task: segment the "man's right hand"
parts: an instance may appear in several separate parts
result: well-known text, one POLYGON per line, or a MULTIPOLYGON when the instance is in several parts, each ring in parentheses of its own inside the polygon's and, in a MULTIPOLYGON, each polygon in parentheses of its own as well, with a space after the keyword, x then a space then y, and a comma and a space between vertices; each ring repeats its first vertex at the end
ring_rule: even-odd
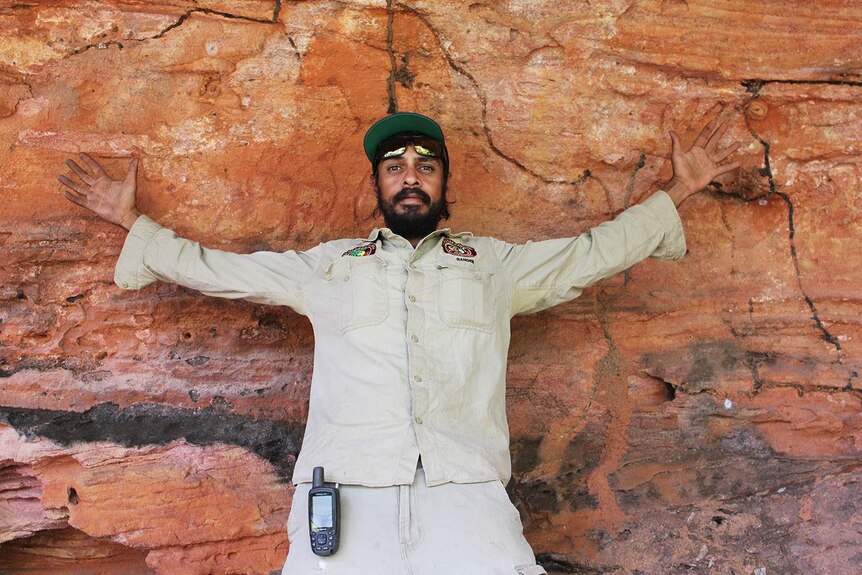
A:
POLYGON ((79 183, 61 175, 57 178, 69 190, 62 190, 66 198, 76 204, 92 211, 107 221, 121 226, 129 230, 141 214, 136 205, 136 175, 138 163, 137 158, 133 159, 123 180, 113 180, 92 157, 85 153, 79 153, 80 157, 95 174, 90 174, 72 160, 67 160, 66 164, 84 183, 79 183))

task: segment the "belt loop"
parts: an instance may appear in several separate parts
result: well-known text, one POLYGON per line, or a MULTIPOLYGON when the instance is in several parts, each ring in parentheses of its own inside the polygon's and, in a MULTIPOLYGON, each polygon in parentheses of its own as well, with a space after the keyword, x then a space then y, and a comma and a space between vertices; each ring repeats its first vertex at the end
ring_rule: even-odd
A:
POLYGON ((410 529, 411 517, 410 508, 410 485, 398 485, 398 501, 399 523, 399 538, 402 546, 411 547, 410 534, 410 529))

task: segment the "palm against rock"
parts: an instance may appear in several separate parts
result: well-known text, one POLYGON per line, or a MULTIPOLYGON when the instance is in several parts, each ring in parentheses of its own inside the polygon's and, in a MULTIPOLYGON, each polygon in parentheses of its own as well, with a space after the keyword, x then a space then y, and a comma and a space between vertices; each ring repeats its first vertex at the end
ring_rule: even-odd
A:
POLYGON ((63 192, 70 201, 92 211, 107 221, 124 227, 128 229, 140 213, 136 206, 136 178, 138 159, 132 159, 125 176, 122 180, 116 180, 110 177, 100 165, 86 153, 81 153, 80 157, 92 171, 92 175, 72 160, 66 160, 67 166, 82 180, 82 184, 61 175, 57 179, 68 189, 63 192))
POLYGON ((725 159, 738 149, 740 143, 734 143, 723 150, 719 149, 719 143, 729 127, 728 122, 720 122, 716 117, 703 128, 690 149, 685 150, 676 132, 670 131, 673 147, 671 156, 673 171, 673 179, 685 186, 690 195, 701 190, 717 177, 740 166, 740 161, 723 164, 725 159))

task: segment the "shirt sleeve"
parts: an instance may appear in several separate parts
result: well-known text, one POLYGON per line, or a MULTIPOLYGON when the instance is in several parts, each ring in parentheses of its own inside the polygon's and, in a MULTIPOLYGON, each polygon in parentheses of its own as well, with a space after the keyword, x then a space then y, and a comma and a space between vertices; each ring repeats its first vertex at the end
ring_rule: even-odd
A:
POLYGON ((665 192, 659 191, 643 202, 624 211, 613 220, 602 224, 577 237, 513 244, 495 241, 496 249, 513 291, 510 315, 536 312, 578 297, 585 288, 604 278, 615 274, 650 256, 660 259, 673 260, 684 257, 686 249, 683 227, 673 202, 665 192))
POLYGON ((199 243, 178 237, 172 230, 163 227, 143 214, 135 222, 128 234, 115 268, 115 284, 124 289, 140 289, 157 280, 170 282, 199 291, 207 295, 234 299, 241 298, 260 303, 287 305, 304 315, 308 315, 306 288, 320 262, 320 246, 305 252, 257 252, 250 254, 239 254, 201 247, 199 243))

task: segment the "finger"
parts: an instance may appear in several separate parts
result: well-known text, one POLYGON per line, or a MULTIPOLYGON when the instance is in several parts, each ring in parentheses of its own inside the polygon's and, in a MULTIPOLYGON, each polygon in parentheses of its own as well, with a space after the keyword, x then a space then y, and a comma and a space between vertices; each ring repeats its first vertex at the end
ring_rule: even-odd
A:
POLYGON ((95 181, 92 176, 72 160, 70 159, 66 160, 65 164, 87 184, 92 185, 95 181))
POLYGON ((137 171, 138 165, 138 158, 133 158, 130 164, 125 177, 125 181, 127 182, 131 181, 133 184, 136 180, 137 171))
POLYGON ((694 143, 694 146, 704 148, 706 144, 711 136, 715 131, 718 120, 718 115, 712 120, 706 124, 697 137, 694 143))
POLYGON ((672 152, 683 151, 682 145, 678 136, 675 131, 669 129, 669 134, 671 138, 672 142, 672 152))
POLYGON ((705 148, 709 151, 716 149, 721 139, 729 128, 730 124, 724 120, 710 136, 706 144, 705 148))
POLYGON ((82 152, 79 155, 88 165, 95 173, 97 177, 108 177, 108 174, 104 170, 92 157, 87 154, 82 152))
POLYGON ((70 189, 64 189, 60 188, 60 190, 64 193, 66 193, 74 195, 77 197, 83 198, 87 198, 87 195, 82 193, 81 192, 70 189))
POLYGON ((86 199, 81 196, 76 195, 72 193, 67 190, 64 190, 63 193, 66 198, 73 203, 80 206, 85 208, 87 207, 86 203, 86 199))
POLYGON ((80 195, 86 197, 88 194, 88 189, 76 182, 66 177, 67 176, 60 175, 57 179, 64 185, 72 190, 76 192, 80 195))
POLYGON ((717 152, 714 160, 717 164, 721 162, 737 150, 738 150, 741 145, 739 142, 735 142, 722 151, 721 152, 717 152))
POLYGON ((63 192, 65 194, 72 195, 79 198, 84 198, 85 200, 87 196, 77 191, 70 189, 63 189, 62 187, 58 189, 63 192))
POLYGON ((735 170, 741 166, 741 161, 736 161, 729 164, 721 165, 716 167, 716 176, 735 170))

